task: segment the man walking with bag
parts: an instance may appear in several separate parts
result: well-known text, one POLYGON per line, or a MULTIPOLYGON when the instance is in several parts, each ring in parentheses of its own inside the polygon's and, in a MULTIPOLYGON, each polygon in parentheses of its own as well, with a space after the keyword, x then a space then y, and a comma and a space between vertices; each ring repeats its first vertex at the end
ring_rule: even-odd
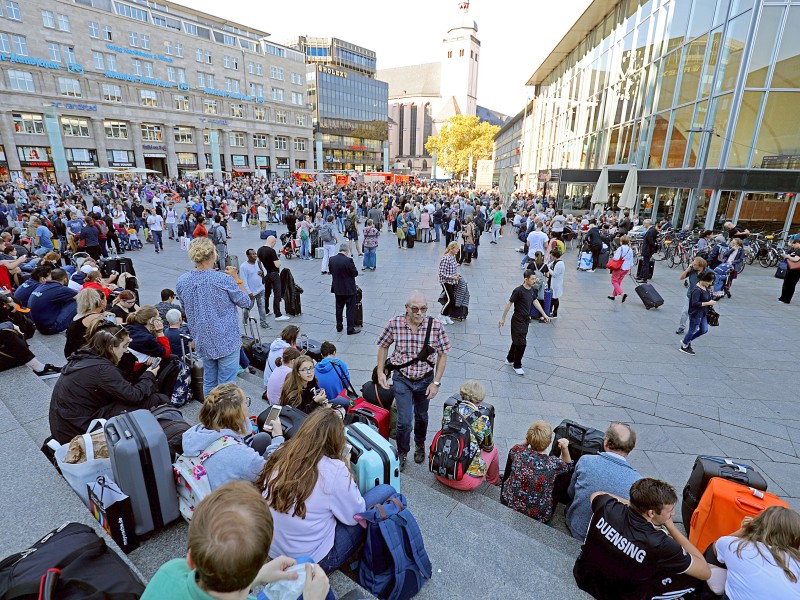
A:
POLYGON ((355 278, 359 275, 358 270, 353 260, 349 255, 349 242, 342 242, 339 247, 339 253, 331 258, 329 262, 329 268, 332 276, 331 293, 335 294, 336 302, 336 328, 339 333, 343 330, 343 309, 347 306, 347 335, 359 334, 362 329, 355 327, 355 320, 357 289, 355 278))

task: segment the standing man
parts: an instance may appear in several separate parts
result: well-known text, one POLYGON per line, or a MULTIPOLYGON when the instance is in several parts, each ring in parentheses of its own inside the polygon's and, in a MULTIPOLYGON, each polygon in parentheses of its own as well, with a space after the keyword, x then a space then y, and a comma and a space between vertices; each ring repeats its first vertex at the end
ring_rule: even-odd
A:
POLYGON ((167 227, 168 232, 168 236, 170 240, 178 240, 177 223, 177 213, 174 207, 174 202, 169 202, 166 212, 165 223, 167 227))
POLYGON ((500 205, 496 203, 495 209, 492 215, 492 237, 491 244, 497 244, 497 240, 501 237, 501 233, 502 223, 504 217, 504 213, 500 205))
POLYGON ((528 252, 527 257, 524 261, 523 265, 530 262, 534 261, 537 252, 541 252, 545 257, 548 254, 546 248, 549 242, 549 238, 547 234, 543 232, 541 220, 534 223, 534 229, 527 235, 528 252))
POLYGON ((334 256, 336 249, 337 238, 334 232, 334 214, 328 214, 324 223, 321 227, 319 233, 320 240, 323 246, 323 258, 321 266, 321 274, 329 274, 329 260, 334 256))
POLYGON ((274 249, 277 240, 275 236, 269 236, 262 247, 257 251, 257 257, 266 272, 264 276, 265 294, 265 305, 269 303, 270 294, 274 293, 273 304, 273 310, 276 321, 282 321, 289 320, 289 316, 281 314, 280 305, 282 297, 282 289, 280 279, 280 268, 281 264, 276 251, 274 249))
POLYGON ((653 254, 657 251, 658 243, 658 236, 660 232, 660 224, 653 225, 651 218, 643 221, 643 225, 647 230, 643 237, 640 262, 637 275, 637 279, 642 282, 646 283, 649 278, 650 260, 653 254))
POLYGON ((163 249, 163 232, 164 222, 163 217, 159 214, 155 208, 150 210, 150 213, 147 218, 147 223, 153 237, 153 241, 155 248, 155 252, 158 253, 163 249))
POLYGON ((217 252, 217 261, 219 270, 224 270, 226 266, 227 252, 227 237, 224 228, 221 223, 221 217, 219 213, 214 216, 213 221, 208 231, 208 236, 214 244, 217 252))
POLYGON ((358 270, 349 254, 349 242, 342 242, 339 246, 339 253, 329 259, 329 269, 332 276, 331 293, 335 294, 336 302, 336 328, 339 333, 343 330, 343 308, 347 306, 347 335, 358 334, 362 329, 355 327, 355 320, 357 288, 355 278, 359 275, 358 270))
POLYGON ((528 269, 523 273, 524 279, 522 284, 513 290, 510 298, 506 305, 502 316, 499 322, 499 329, 504 326, 506 317, 512 305, 514 306, 511 324, 511 330, 512 344, 506 358, 506 364, 512 365, 516 374, 522 376, 524 372, 521 363, 526 347, 528 330, 530 322, 531 306, 535 306, 546 322, 550 323, 550 318, 546 314, 538 300, 535 288, 537 281, 535 271, 528 269))
POLYGON ((245 288, 252 301, 250 308, 243 309, 243 320, 246 330, 250 317, 250 311, 256 305, 259 313, 259 319, 261 328, 270 328, 267 318, 268 313, 265 306, 265 287, 263 282, 264 274, 261 267, 257 262, 257 255, 256 250, 251 248, 246 250, 247 261, 241 265, 239 274, 244 283, 245 288))
POLYGON ((552 237, 559 239, 562 239, 565 224, 567 219, 563 214, 563 210, 558 210, 556 214, 551 221, 551 229, 552 237))
POLYGON ((405 314, 391 319, 377 340, 378 349, 377 362, 378 384, 385 389, 389 389, 386 370, 389 347, 394 343, 394 350, 389 362, 394 373, 393 384, 398 414, 397 427, 397 445, 401 472, 405 467, 407 455, 410 449, 410 439, 413 415, 415 447, 414 460, 419 465, 425 460, 426 450, 425 444, 428 422, 428 409, 430 401, 439 391, 450 348, 449 340, 441 322, 427 315, 428 307, 425 297, 420 291, 411 292, 405 304, 405 314))
POLYGON ((380 231, 382 231, 382 229, 384 218, 383 211, 377 206, 373 207, 371 201, 367 201, 367 220, 371 219, 375 227, 380 231))

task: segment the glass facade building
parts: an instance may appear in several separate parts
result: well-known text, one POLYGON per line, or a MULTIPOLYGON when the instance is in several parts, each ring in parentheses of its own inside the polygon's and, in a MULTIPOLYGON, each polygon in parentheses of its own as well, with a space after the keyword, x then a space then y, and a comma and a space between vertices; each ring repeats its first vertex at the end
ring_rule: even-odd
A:
POLYGON ((585 205, 602 166, 635 164, 639 169, 639 209, 643 214, 694 226, 716 226, 725 220, 741 220, 745 223, 790 225, 800 178, 800 122, 792 109, 800 98, 800 2, 785 0, 595 0, 529 81, 537 93, 532 115, 528 156, 523 158, 527 188, 537 187, 543 171, 561 170, 557 192, 577 209, 585 205))

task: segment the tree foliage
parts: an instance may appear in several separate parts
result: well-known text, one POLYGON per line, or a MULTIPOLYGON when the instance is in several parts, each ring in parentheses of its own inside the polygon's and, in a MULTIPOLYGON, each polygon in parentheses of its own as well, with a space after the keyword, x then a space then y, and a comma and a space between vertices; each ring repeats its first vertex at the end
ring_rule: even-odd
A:
POLYGON ((437 153, 437 163, 456 177, 468 174, 470 154, 472 154, 474 169, 477 160, 482 160, 491 158, 493 147, 493 138, 500 128, 487 122, 481 122, 478 117, 467 115, 455 115, 446 121, 436 136, 430 136, 425 146, 430 154, 437 153))

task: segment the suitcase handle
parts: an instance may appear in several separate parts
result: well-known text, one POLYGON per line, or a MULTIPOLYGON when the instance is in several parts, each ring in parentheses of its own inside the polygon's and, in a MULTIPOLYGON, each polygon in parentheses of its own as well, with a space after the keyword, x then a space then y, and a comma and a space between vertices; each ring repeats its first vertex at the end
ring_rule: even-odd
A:
POLYGON ((736 498, 736 505, 740 508, 742 512, 750 514, 753 516, 760 514, 765 508, 764 503, 751 500, 748 498, 736 498))
POLYGON ((573 439, 581 445, 584 445, 585 437, 588 432, 588 428, 582 426, 577 424, 568 424, 566 434, 567 439, 573 439), (579 434, 572 433, 575 431, 579 432, 579 434))

